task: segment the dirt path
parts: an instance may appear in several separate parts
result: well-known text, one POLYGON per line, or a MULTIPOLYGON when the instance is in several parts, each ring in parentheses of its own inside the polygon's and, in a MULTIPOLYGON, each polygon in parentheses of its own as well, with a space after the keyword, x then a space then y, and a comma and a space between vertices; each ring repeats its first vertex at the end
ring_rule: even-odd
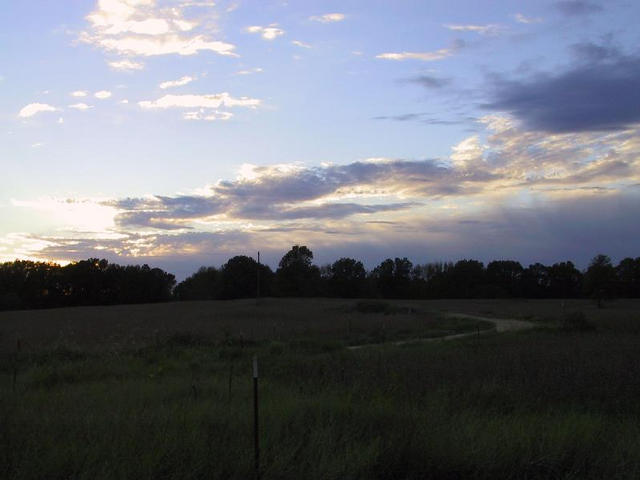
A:
MULTIPOLYGON (((487 334, 495 332, 499 333, 511 331, 516 331, 530 329, 536 327, 534 323, 526 321, 513 319, 500 319, 460 313, 447 313, 446 315, 450 317, 465 318, 489 322, 493 323, 496 327, 482 330, 477 329, 473 331, 437 337, 425 338, 418 338, 392 342, 388 343, 398 346, 404 345, 410 343, 424 343, 429 342, 444 341, 487 334)), ((380 344, 365 344, 361 345, 348 346, 347 349, 352 350, 368 347, 382 345, 380 344)))

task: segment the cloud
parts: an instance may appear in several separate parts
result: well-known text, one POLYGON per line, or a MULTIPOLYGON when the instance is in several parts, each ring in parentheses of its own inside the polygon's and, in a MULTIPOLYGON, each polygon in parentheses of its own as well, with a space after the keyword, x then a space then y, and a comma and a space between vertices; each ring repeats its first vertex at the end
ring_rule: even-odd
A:
POLYGON ((518 23, 529 24, 540 23, 544 20, 543 19, 539 17, 528 17, 520 13, 515 13, 514 18, 518 23))
POLYGON ((164 89, 187 85, 187 84, 191 83, 194 79, 194 77, 188 76, 184 76, 174 81, 166 81, 159 84, 159 88, 164 89))
POLYGON ((129 56, 150 56, 175 54, 182 55, 194 55, 202 51, 210 51, 220 55, 237 56, 233 51, 235 46, 225 42, 214 40, 208 35, 209 30, 203 18, 188 19, 183 16, 183 9, 194 5, 188 3, 175 6, 159 6, 155 0, 103 0, 98 2, 96 9, 86 17, 89 24, 89 30, 82 32, 79 37, 80 41, 94 45, 112 53, 129 56))
POLYGON ((108 62, 108 66, 115 70, 124 71, 128 71, 141 70, 144 68, 144 64, 140 62, 132 61, 133 60, 124 59, 124 60, 108 62))
MULTIPOLYGON (((640 96, 638 92, 638 82, 640 78, 640 56, 625 56, 606 49, 591 48, 582 62, 571 66, 564 71, 552 74, 539 73, 527 80, 516 80, 500 79, 495 82, 492 99, 485 107, 510 113, 520 120, 530 129, 552 132, 607 131, 623 129, 640 120, 640 96)), ((583 54, 588 50, 582 47, 583 54)))
POLYGON ((580 267, 587 267, 590 258, 598 252, 604 252, 616 259, 637 255, 635 248, 640 231, 640 224, 629 220, 637 211, 640 199, 637 192, 556 198, 551 201, 534 200, 529 204, 510 203, 490 205, 480 211, 438 211, 406 217, 396 215, 394 221, 378 220, 357 222, 326 217, 318 221, 294 221, 265 227, 242 225, 216 231, 202 231, 169 229, 143 233, 132 232, 99 236, 10 234, 0 238, 0 243, 13 253, 20 249, 21 257, 70 260, 94 257, 105 258, 122 263, 147 263, 168 269, 185 277, 202 265, 221 265, 234 255, 260 249, 264 259, 273 266, 293 243, 307 244, 314 252, 316 263, 322 264, 346 255, 362 260, 370 270, 387 257, 407 256, 415 263, 473 258, 486 262, 498 258, 516 259, 525 265, 536 262, 550 264, 571 259, 580 267))
POLYGON ((309 20, 318 22, 323 23, 332 23, 342 21, 346 18, 346 15, 342 13, 330 13, 317 16, 313 16, 309 17, 309 20))
POLYGON ((506 28, 498 24, 476 25, 470 24, 466 25, 460 24, 445 24, 444 27, 450 30, 455 31, 466 31, 478 33, 482 35, 496 35, 506 28))
POLYGON ((579 0, 569 0, 565 1, 559 1, 554 4, 554 7, 566 16, 577 16, 586 15, 602 11, 602 7, 599 5, 589 1, 579 0))
POLYGON ((108 204, 120 212, 117 218, 117 225, 176 230, 196 227, 201 224, 232 225, 245 221, 262 223, 320 219, 345 219, 360 215, 380 215, 386 212, 402 212, 415 216, 422 205, 429 205, 431 213, 438 214, 447 211, 437 206, 451 202, 464 210, 464 205, 487 205, 502 199, 508 203, 522 195, 555 198, 604 190, 621 191, 621 183, 640 182, 640 160, 636 157, 640 147, 639 129, 611 134, 563 134, 550 136, 546 134, 520 130, 514 120, 508 117, 490 116, 482 119, 488 133, 488 142, 483 142, 480 135, 473 135, 454 145, 448 159, 403 160, 399 159, 370 159, 342 165, 329 164, 311 167, 295 164, 254 166, 245 164, 236 180, 218 181, 198 195, 161 196, 123 199, 108 204))
POLYGON ((407 80, 413 83, 416 83, 426 88, 431 89, 440 89, 449 85, 453 82, 450 78, 445 78, 437 77, 429 75, 421 75, 407 80))
POLYGON ((69 105, 68 108, 84 111, 92 108, 94 107, 85 103, 77 103, 75 104, 69 105))
POLYGON ((273 40, 280 36, 284 35, 285 31, 277 27, 277 23, 273 23, 266 27, 260 26, 250 26, 245 29, 249 33, 255 33, 260 34, 263 39, 268 40, 273 40))
POLYGON ((55 235, 0 238, 0 246, 44 258, 83 258, 109 255, 137 262, 149 258, 159 262, 180 258, 183 263, 222 257, 220 263, 239 251, 255 250, 258 245, 271 245, 275 262, 292 243, 302 242, 312 247, 319 257, 352 255, 374 264, 387 257, 402 254, 422 261, 470 257, 482 260, 509 257, 522 261, 587 260, 599 250, 614 255, 633 254, 640 227, 633 219, 640 206, 640 123, 626 130, 609 132, 548 133, 523 129, 515 118, 503 115, 489 115, 479 121, 484 131, 459 140, 446 158, 417 160, 374 158, 347 163, 306 166, 302 164, 244 165, 233 180, 218 180, 196 193, 107 199, 63 199, 56 202, 12 202, 17 207, 44 209, 64 218, 64 228, 56 230, 55 235))
POLYGON ((23 118, 28 118, 40 113, 57 111, 58 109, 48 104, 38 103, 32 103, 23 107, 18 113, 18 117, 23 118))
POLYGON ((112 92, 106 90, 102 90, 95 93, 94 92, 94 97, 95 97, 101 100, 109 98, 112 96, 112 92))
POLYGON ((262 73, 263 71, 263 69, 259 67, 254 67, 256 68, 247 69, 236 72, 236 75, 248 75, 258 73, 262 73))
POLYGON ((303 48, 309 49, 313 47, 312 46, 308 44, 301 41, 295 40, 294 39, 291 43, 296 46, 303 48))
POLYGON ((378 116, 372 118, 375 120, 391 120, 404 122, 405 121, 418 121, 425 124, 432 125, 451 125, 458 124, 462 123, 462 120, 450 120, 435 118, 428 118, 429 113, 403 113, 405 114, 390 115, 378 116))
POLYGON ((390 52, 378 54, 376 58, 388 60, 400 61, 412 59, 414 60, 429 61, 437 61, 452 56, 459 50, 465 46, 465 42, 459 39, 454 42, 453 47, 439 49, 439 50, 428 52, 390 52))
POLYGON ((212 51, 220 55, 237 56, 233 51, 235 46, 227 43, 216 41, 209 41, 203 36, 198 36, 190 38, 186 38, 175 35, 171 35, 160 38, 151 38, 129 37, 118 39, 104 39, 100 44, 107 50, 129 55, 153 56, 175 54, 186 56, 194 55, 202 51, 212 51))
POLYGON ((139 101, 138 104, 141 108, 148 109, 187 108, 194 108, 245 107, 254 108, 260 106, 261 102, 259 99, 244 97, 235 98, 226 92, 216 94, 212 94, 196 95, 192 94, 178 95, 166 95, 156 100, 139 101))
POLYGON ((70 93, 71 96, 76 97, 84 97, 88 96, 89 92, 84 90, 78 90, 70 93))
POLYGON ((184 112, 182 117, 186 120, 202 120, 206 121, 227 120, 231 119, 234 115, 230 112, 218 111, 207 111, 203 109, 197 110, 199 111, 184 112))

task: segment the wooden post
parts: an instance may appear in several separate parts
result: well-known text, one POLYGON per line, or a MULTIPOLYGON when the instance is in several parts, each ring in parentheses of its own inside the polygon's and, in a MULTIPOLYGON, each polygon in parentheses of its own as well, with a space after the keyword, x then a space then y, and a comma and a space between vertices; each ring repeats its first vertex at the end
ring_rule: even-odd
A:
POLYGON ((255 472, 256 479, 260 480, 260 467, 259 434, 259 426, 258 381, 258 363, 257 356, 253 355, 253 379, 254 401, 254 450, 255 472))

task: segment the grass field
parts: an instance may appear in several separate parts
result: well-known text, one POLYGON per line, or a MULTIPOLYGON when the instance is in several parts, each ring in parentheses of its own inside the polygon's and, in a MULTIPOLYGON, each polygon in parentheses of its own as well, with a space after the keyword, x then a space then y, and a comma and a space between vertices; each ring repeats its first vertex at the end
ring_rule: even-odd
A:
POLYGON ((640 470, 640 301, 617 301, 600 311, 585 301, 489 301, 396 301, 383 306, 386 313, 359 313, 370 308, 355 301, 316 299, 267 299, 257 306, 254 301, 204 302, 12 312, 0 313, 1 370, 0 377, 0 477, 16 479, 57 478, 253 478, 251 359, 255 353, 260 359, 262 478, 408 478, 639 478, 640 470), (426 337, 476 329, 476 321, 446 316, 442 312, 525 319, 541 326, 527 331, 477 336, 446 342, 410 343, 398 347, 385 341, 426 337), (581 310, 595 329, 578 331, 561 328, 564 313, 581 310), (344 347, 361 342, 380 345, 352 351, 344 347), (16 339, 21 338, 21 350, 18 354, 16 339))

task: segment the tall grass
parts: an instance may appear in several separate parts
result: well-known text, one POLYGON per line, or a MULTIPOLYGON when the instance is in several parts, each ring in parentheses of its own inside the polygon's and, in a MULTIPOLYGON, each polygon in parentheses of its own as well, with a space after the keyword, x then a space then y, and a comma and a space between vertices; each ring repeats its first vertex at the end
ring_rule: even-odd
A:
POLYGON ((305 343, 295 339, 244 344, 199 341, 197 337, 170 338, 135 349, 111 351, 55 350, 22 355, 16 392, 10 389, 10 369, 3 367, 0 379, 0 477, 9 479, 206 478, 249 478, 253 475, 250 358, 256 352, 261 360, 262 478, 320 479, 355 478, 638 478, 640 471, 640 387, 640 337, 608 331, 570 332, 560 330, 486 336, 448 343, 382 347, 352 351, 327 343, 325 337, 305 343), (229 372, 234 376, 229 396, 229 372))

